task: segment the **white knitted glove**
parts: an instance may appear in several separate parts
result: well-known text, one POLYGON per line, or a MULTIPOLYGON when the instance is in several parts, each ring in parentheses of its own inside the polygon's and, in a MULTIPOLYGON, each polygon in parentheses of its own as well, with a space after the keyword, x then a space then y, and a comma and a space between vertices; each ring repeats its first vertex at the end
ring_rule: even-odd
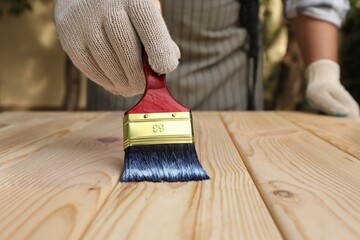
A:
POLYGON ((141 50, 141 42, 148 55, 149 63, 153 70, 159 73, 168 73, 177 67, 180 56, 179 48, 173 41, 170 36, 157 4, 156 0, 57 0, 55 8, 55 20, 56 30, 62 46, 77 67, 89 78, 113 93, 125 96, 130 96, 144 92, 145 82, 141 50))
POLYGON ((318 60, 308 66, 305 72, 305 75, 308 82, 306 93, 307 100, 312 107, 325 113, 338 116, 346 116, 359 121, 359 106, 346 89, 340 84, 340 67, 336 62, 329 60, 318 60))

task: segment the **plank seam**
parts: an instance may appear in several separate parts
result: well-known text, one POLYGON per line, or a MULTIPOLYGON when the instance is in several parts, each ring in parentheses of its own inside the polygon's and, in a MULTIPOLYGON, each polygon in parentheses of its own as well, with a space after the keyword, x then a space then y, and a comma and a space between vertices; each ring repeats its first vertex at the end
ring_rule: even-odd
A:
MULTIPOLYGON (((47 143, 30 153, 25 155, 21 155, 16 157, 15 160, 13 159, 7 161, 1 162, 0 160, 0 170, 6 168, 13 166, 24 160, 47 147, 48 147, 65 138, 68 135, 62 135, 61 138, 54 140, 54 142, 47 143)), ((40 142, 67 129, 72 127, 75 124, 73 123, 66 126, 64 126, 51 133, 46 132, 48 133, 39 136, 31 141, 31 142, 20 144, 21 147, 24 148, 31 146, 40 142)), ((9 154, 10 154, 14 153, 18 151, 18 145, 10 147, 9 147, 4 150, 4 149, 1 150, 0 155, 0 159, 3 158, 9 154)), ((100 118, 101 117, 96 117, 94 121, 90 122, 85 121, 87 122, 81 128, 74 130, 71 134, 75 133, 99 121, 109 115, 110 114, 106 113, 100 118)), ((86 116, 85 116, 80 120, 86 120, 86 116)), ((30 124, 29 128, 34 126, 32 126, 30 124)), ((46 125, 46 122, 42 123, 46 125)), ((68 113, 66 114, 70 114, 72 113, 68 113)), ((78 120, 80 119, 75 119, 78 120)))
POLYGON ((100 213, 105 204, 107 203, 109 199, 113 194, 115 191, 115 190, 119 183, 119 179, 117 183, 117 184, 114 185, 113 190, 112 188, 108 195, 104 200, 103 202, 92 218, 89 222, 87 226, 85 227, 83 231, 80 235, 79 239, 84 239, 85 234, 87 233, 95 220, 100 213))
POLYGON ((236 143, 236 141, 230 131, 222 115, 224 113, 218 113, 218 114, 221 121, 228 134, 231 139, 234 146, 244 164, 244 165, 252 180, 254 184, 256 189, 264 203, 264 204, 268 211, 270 215, 282 238, 282 239, 286 239, 284 233, 280 227, 281 224, 278 222, 276 218, 274 218, 273 213, 270 207, 264 197, 262 193, 261 189, 258 185, 258 183, 256 180, 256 178, 250 170, 247 163, 247 159, 246 154, 244 155, 236 143))
POLYGON ((276 111, 276 115, 277 115, 283 119, 293 124, 297 127, 298 127, 302 130, 303 130, 308 133, 324 142, 325 142, 330 145, 343 152, 353 157, 359 161, 360 161, 360 159, 358 157, 351 153, 347 151, 345 151, 338 146, 330 142, 326 141, 326 139, 320 136, 315 132, 313 132, 306 128, 299 125, 296 121, 290 120, 283 116, 282 115, 280 111, 276 111))

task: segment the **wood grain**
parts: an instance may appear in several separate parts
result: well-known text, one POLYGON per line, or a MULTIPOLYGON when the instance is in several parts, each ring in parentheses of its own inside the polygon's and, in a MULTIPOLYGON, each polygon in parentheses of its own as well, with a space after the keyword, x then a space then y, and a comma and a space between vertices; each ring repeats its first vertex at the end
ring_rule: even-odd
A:
MULTIPOLYGON (((7 130, 10 128, 16 128, 16 127, 21 125, 26 122, 31 120, 34 119, 42 118, 46 116, 55 115, 60 116, 60 114, 58 113, 38 112, 1 112, 0 115, 0 132, 4 132, 2 131, 7 130)), ((1 138, 2 134, 0 134, 1 138)))
POLYGON ((212 180, 201 182, 177 183, 141 183, 119 184, 86 232, 82 239, 210 239, 281 239, 281 236, 256 188, 226 130, 218 115, 214 113, 194 113, 197 148, 200 160, 204 168, 210 176, 212 180))
POLYGON ((325 116, 310 114, 302 114, 291 112, 279 112, 280 115, 286 119, 316 135, 326 141, 330 143, 360 160, 360 123, 354 121, 350 119, 325 116))
POLYGON ((357 159, 328 143, 291 123, 275 113, 225 113, 221 114, 242 156, 247 167, 280 229, 286 239, 360 239, 360 163, 357 159))
POLYGON ((56 141, 90 124, 104 116, 105 113, 70 113, 10 113, 12 114, 0 115, 0 125, 4 126, 2 131, 0 127, 0 169, 7 165, 16 163, 56 141))
MULTIPOLYGON (((114 188, 118 182, 121 164, 122 150, 122 113, 117 114, 102 115, 104 118, 46 146, 22 160, 0 170, 0 239, 78 239, 114 188)), ((79 126, 72 126, 73 130, 79 126)), ((17 154, 22 155, 20 149, 17 154)))
POLYGON ((281 239, 280 230, 285 239, 360 239, 360 162, 358 158, 359 143, 358 125, 346 119, 322 117, 302 114, 265 112, 261 113, 194 113, 197 151, 203 166, 212 179, 204 182, 178 183, 139 183, 123 184, 118 182, 123 162, 122 133, 122 113, 0 113, 0 239, 185 239, 281 239))

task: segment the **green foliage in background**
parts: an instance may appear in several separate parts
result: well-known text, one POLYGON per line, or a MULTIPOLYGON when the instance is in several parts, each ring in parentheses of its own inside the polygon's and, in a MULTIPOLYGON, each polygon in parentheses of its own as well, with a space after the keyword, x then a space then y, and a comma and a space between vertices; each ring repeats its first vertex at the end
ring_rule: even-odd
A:
POLYGON ((358 102, 360 102, 360 42, 360 0, 350 0, 351 8, 349 12, 341 30, 340 62, 342 71, 342 81, 345 86, 358 102))
POLYGON ((275 98, 274 98, 279 79, 281 66, 281 62, 286 52, 288 43, 288 35, 287 28, 283 20, 283 9, 282 0, 260 0, 260 17, 263 28, 263 75, 264 93, 263 93, 265 109, 274 109, 275 102, 275 98))
POLYGON ((5 14, 15 15, 17 16, 21 14, 26 11, 31 10, 31 4, 29 0, 0 0, 0 17, 4 15, 5 14))

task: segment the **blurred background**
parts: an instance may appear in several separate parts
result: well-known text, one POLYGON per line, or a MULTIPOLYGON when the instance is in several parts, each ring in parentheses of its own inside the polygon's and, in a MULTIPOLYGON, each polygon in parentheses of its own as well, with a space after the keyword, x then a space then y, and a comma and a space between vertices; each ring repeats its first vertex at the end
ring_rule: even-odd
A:
MULTIPOLYGON (((54 0, 0 0, 0 111, 15 110, 56 110, 85 109, 86 103, 86 79, 73 66, 62 50, 55 33, 53 21, 54 0)), ((283 19, 282 0, 261 0, 260 16, 263 26, 263 62, 264 96, 265 108, 269 110, 306 110, 307 106, 303 95, 305 84, 303 77, 303 66, 298 48, 294 39, 293 33, 287 29, 283 19)), ((351 0, 351 9, 341 29, 341 37, 339 49, 340 63, 342 70, 342 82, 359 103, 360 100, 360 0, 351 0)))

